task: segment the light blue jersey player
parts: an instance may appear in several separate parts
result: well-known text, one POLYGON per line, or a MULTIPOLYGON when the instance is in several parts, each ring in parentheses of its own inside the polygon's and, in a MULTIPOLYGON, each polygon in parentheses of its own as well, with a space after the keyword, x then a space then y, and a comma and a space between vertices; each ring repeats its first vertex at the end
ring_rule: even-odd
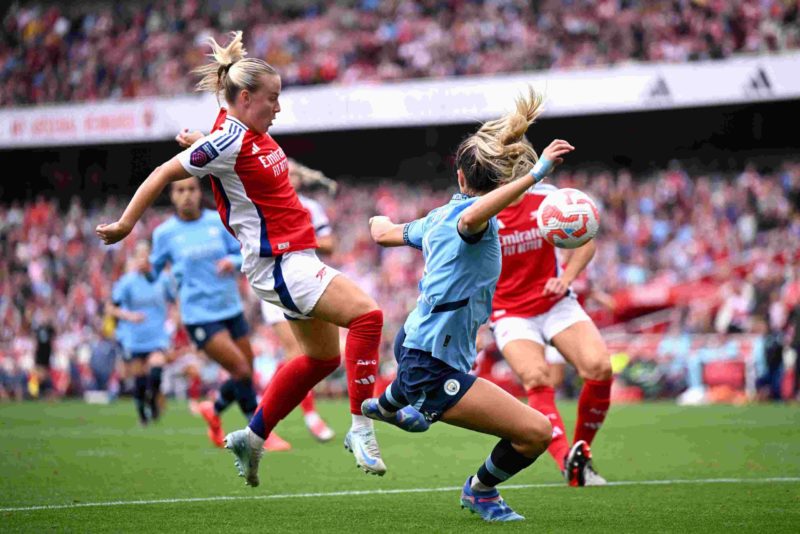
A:
POLYGON ((112 301, 107 310, 118 320, 117 337, 124 350, 124 359, 130 375, 134 377, 134 398, 140 422, 144 426, 159 417, 158 399, 161 381, 161 368, 165 362, 165 352, 169 345, 169 335, 166 328, 168 302, 175 299, 171 277, 165 273, 159 276, 152 273, 149 261, 150 245, 143 241, 137 243, 129 271, 116 282, 112 290, 112 301))
POLYGON ((156 228, 153 235, 152 265, 158 273, 169 263, 177 283, 181 319, 195 345, 229 372, 231 378, 222 384, 216 401, 200 403, 199 409, 207 423, 209 439, 217 446, 223 446, 224 434, 219 416, 235 400, 248 420, 256 409, 257 402, 252 382, 253 351, 249 341, 249 326, 245 319, 238 284, 238 272, 242 264, 239 242, 228 232, 216 212, 201 208, 202 195, 198 179, 193 177, 171 184, 170 195, 176 214, 156 228))
POLYGON ((379 399, 369 399, 361 405, 364 415, 414 431, 401 411, 410 405, 420 411, 428 423, 441 421, 501 437, 500 441, 474 476, 468 477, 461 494, 462 506, 480 514, 486 521, 512 521, 525 519, 502 501, 496 486, 530 465, 546 450, 551 440, 552 426, 547 418, 490 382, 468 374, 476 358, 476 339, 478 328, 489 318, 494 290, 501 271, 501 256, 496 215, 552 170, 573 147, 564 141, 556 140, 547 147, 539 160, 524 134, 539 112, 541 100, 532 90, 528 97, 518 100, 516 112, 497 120, 488 122, 461 144, 456 155, 457 176, 460 190, 447 205, 434 209, 424 218, 405 224, 395 224, 386 217, 375 217, 370 222, 372 237, 381 246, 409 245, 422 250, 425 260, 425 270, 419 285, 420 295, 395 343, 395 353, 398 363, 397 377, 379 399))

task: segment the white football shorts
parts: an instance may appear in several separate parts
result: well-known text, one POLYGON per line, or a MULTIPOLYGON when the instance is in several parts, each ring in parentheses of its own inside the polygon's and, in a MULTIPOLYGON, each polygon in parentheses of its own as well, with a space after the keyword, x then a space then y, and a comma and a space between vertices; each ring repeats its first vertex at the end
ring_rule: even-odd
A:
POLYGON ((279 256, 266 258, 258 258, 248 265, 246 275, 251 286, 260 299, 279 308, 286 318, 292 320, 301 320, 310 319, 309 315, 330 283, 340 272, 320 261, 313 249, 289 252, 279 256))
POLYGON ((283 309, 262 299, 260 302, 261 306, 262 317, 265 324, 270 325, 269 326, 289 320, 285 317, 283 309))
POLYGON ((563 298, 548 311, 533 317, 504 317, 497 320, 493 323, 493 332, 496 343, 500 352, 510 342, 516 340, 529 340, 546 347, 545 352, 546 359, 550 363, 564 363, 563 357, 550 343, 553 337, 567 328, 578 322, 591 320, 575 297, 568 296, 563 298))

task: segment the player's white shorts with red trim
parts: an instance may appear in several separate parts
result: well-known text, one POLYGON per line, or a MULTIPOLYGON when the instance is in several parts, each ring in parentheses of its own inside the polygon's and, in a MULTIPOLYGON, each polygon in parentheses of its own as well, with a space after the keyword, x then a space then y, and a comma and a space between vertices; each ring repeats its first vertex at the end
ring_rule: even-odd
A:
POLYGON ((245 273, 252 288, 261 300, 274 305, 280 309, 287 319, 310 319, 309 315, 334 277, 341 273, 337 270, 321 262, 313 249, 289 252, 275 257, 259 258, 248 265, 245 273))
MULTIPOLYGON (((493 332, 498 348, 501 352, 507 343, 516 340, 529 340, 541 345, 548 347, 551 339, 556 335, 577 322, 591 320, 575 298, 567 296, 554 305, 550 310, 537 316, 525 318, 521 317, 504 317, 495 321, 493 325, 493 332)), ((557 350, 544 351, 550 363, 563 363, 563 359, 557 350)))

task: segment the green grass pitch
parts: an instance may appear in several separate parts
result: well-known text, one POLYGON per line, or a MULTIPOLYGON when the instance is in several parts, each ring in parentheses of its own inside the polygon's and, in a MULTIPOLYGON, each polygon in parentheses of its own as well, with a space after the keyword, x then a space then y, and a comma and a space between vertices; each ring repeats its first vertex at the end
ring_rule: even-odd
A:
MULTIPOLYGON (((565 488, 549 455, 510 481, 502 492, 507 502, 528 520, 520 524, 490 525, 458 507, 459 488, 486 456, 497 439, 438 424, 425 434, 409 434, 377 423, 379 440, 389 472, 381 479, 358 471, 341 442, 350 418, 345 402, 320 402, 320 410, 339 434, 332 443, 318 444, 307 434, 298 413, 291 414, 277 429, 294 447, 291 452, 265 455, 261 469, 262 487, 250 489, 235 475, 232 454, 210 447, 202 420, 190 414, 185 404, 172 403, 160 424, 144 429, 137 428, 131 401, 124 400, 105 407, 74 402, 0 404, 0 532, 455 532, 462 533, 489 529, 507 532, 800 532, 800 409, 796 406, 720 406, 681 408, 669 403, 615 406, 593 447, 596 466, 614 485, 602 488, 565 488)), ((245 425, 242 416, 232 409, 225 416, 225 429, 231 430, 245 425)), ((575 403, 560 404, 570 434, 574 423, 575 403)))

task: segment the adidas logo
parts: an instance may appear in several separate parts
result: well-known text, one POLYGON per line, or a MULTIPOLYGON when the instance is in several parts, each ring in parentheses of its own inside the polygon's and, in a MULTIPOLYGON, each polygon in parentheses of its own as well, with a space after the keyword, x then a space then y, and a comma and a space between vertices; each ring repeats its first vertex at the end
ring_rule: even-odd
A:
POLYGON ((252 148, 252 154, 255 154, 261 150, 255 143, 253 143, 252 148))
POLYGON ((648 99, 652 102, 663 102, 672 100, 672 95, 664 77, 658 77, 651 85, 647 93, 648 99))
POLYGON ((763 67, 759 67, 757 71, 751 76, 745 87, 745 93, 754 96, 768 96, 772 94, 772 84, 763 67))
POLYGON ((369 375, 368 377, 364 378, 355 379, 354 382, 358 384, 365 385, 375 384, 375 379, 374 375, 369 375))

